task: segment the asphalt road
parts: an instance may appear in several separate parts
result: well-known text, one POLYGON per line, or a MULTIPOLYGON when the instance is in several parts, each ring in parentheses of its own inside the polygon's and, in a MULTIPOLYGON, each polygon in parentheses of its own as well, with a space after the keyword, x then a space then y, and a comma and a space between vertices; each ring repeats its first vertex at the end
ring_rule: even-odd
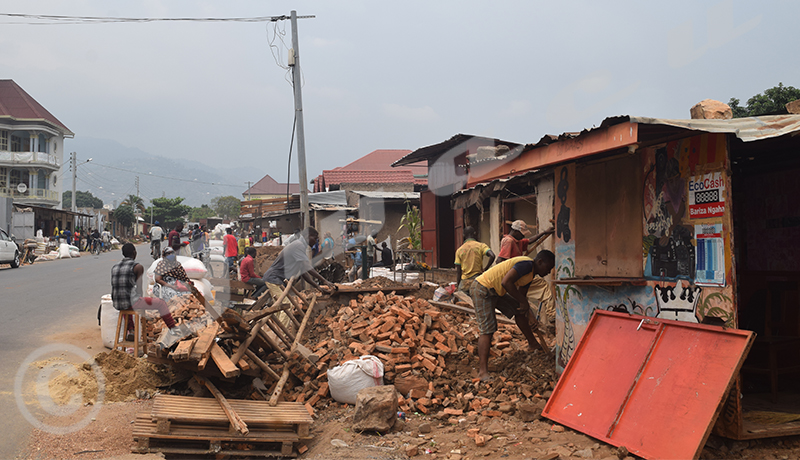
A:
MULTIPOLYGON (((103 351, 97 319, 97 313, 102 295, 110 293, 110 269, 122 258, 121 251, 117 250, 94 256, 84 252, 80 258, 38 262, 15 269, 0 268, 0 310, 3 316, 0 323, 0 413, 3 417, 0 427, 0 459, 14 459, 20 448, 24 446, 33 427, 18 406, 15 385, 18 372, 25 360, 46 346, 57 349, 36 357, 36 362, 69 349, 65 346, 59 349, 58 343, 73 344, 90 355, 103 351)), ((152 263, 148 245, 139 245, 137 249, 137 260, 147 268, 152 263)), ((27 389, 37 378, 35 373, 25 371, 23 385, 27 389)), ((41 416, 42 410, 34 404, 27 404, 27 408, 34 420, 41 416)), ((81 362, 76 353, 65 353, 64 358, 76 362, 81 362)))

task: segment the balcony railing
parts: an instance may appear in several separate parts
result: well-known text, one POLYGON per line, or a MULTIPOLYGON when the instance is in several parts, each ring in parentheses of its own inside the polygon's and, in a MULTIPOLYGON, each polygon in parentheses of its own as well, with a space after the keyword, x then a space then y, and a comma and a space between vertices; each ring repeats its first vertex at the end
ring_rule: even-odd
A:
POLYGON ((45 153, 37 152, 20 152, 0 151, 0 163, 28 164, 41 165, 48 165, 58 169, 60 166, 57 156, 45 153))
POLYGON ((57 202, 60 200, 59 193, 55 191, 47 189, 31 188, 27 189, 24 193, 20 193, 16 188, 6 187, 0 187, 0 196, 5 197, 10 197, 16 201, 50 201, 57 202))

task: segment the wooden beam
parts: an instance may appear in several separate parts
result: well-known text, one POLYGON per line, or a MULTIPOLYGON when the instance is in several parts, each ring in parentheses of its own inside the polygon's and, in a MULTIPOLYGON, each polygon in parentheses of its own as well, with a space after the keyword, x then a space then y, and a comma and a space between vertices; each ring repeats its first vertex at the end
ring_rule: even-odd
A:
POLYGON ((215 342, 211 349, 211 358, 215 363, 224 377, 227 378, 235 377, 240 374, 240 370, 217 344, 215 342))
MULTIPOLYGON (((283 300, 286 296, 290 290, 295 281, 299 278, 299 275, 296 275, 289 280, 286 287, 282 293, 274 303, 272 308, 280 306, 283 300)), ((259 298, 251 308, 254 311, 262 309, 271 296, 268 288, 263 295, 259 298)))
POLYGON ((175 350, 169 353, 169 358, 170 358, 176 361, 185 361, 189 360, 192 349, 195 343, 198 339, 194 337, 193 339, 189 339, 179 342, 175 350))
POLYGON ((245 354, 246 351, 264 325, 268 321, 269 317, 264 317, 256 323, 250 331, 246 339, 238 348, 231 358, 231 361, 234 363, 238 362, 245 354))
POLYGON ((204 378, 196 374, 195 377, 200 383, 204 384, 215 397, 225 413, 233 428, 240 433, 244 435, 248 434, 249 430, 246 424, 233 408, 227 400, 211 382, 204 378))
MULTIPOLYGON (((287 362, 280 379, 269 401, 270 406, 276 406, 279 398, 288 379, 290 372, 289 367, 287 362)), ((294 351, 299 343, 306 328, 315 303, 317 299, 317 295, 314 295, 301 324, 301 325, 297 333, 292 347, 290 351, 294 351)))
POLYGON ((219 328, 219 323, 215 322, 200 331, 198 338, 193 347, 189 356, 189 359, 198 361, 209 356, 211 352, 211 348, 215 341, 219 328))
POLYGON ((273 378, 276 382, 280 380, 280 376, 266 363, 257 356, 253 351, 248 349, 245 353, 255 364, 273 378))

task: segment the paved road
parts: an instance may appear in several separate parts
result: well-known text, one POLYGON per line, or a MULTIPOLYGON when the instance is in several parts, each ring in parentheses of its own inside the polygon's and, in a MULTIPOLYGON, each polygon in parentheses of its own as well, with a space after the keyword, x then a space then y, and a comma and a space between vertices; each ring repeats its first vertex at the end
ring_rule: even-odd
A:
MULTIPOLYGON (((0 459, 14 458, 20 448, 24 446, 32 427, 17 407, 14 386, 16 374, 24 360, 33 352, 43 346, 58 342, 72 342, 91 355, 104 350, 101 345, 100 332, 96 319, 101 296, 110 293, 110 268, 121 259, 121 252, 117 250, 94 256, 84 253, 81 258, 40 262, 15 269, 0 269, 0 311, 4 317, 0 321, 0 406, 0 412, 4 419, 0 426, 0 459), (84 337, 70 337, 70 332, 83 331, 84 337), (92 345, 92 349, 86 349, 86 344, 92 345)), ((137 260, 147 268, 151 262, 148 245, 139 245, 137 249, 138 255, 137 260)), ((33 407, 31 412, 36 413, 37 408, 33 407)), ((32 377, 26 381, 34 382, 32 377)))

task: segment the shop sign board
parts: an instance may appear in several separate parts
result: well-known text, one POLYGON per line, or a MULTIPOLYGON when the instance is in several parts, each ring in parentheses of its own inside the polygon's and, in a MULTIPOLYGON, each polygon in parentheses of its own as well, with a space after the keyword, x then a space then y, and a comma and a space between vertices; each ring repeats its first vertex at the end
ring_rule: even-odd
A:
POLYGON ((688 182, 689 214, 690 218, 695 219, 723 216, 725 209, 725 179, 721 171, 697 176, 692 176, 688 182))

